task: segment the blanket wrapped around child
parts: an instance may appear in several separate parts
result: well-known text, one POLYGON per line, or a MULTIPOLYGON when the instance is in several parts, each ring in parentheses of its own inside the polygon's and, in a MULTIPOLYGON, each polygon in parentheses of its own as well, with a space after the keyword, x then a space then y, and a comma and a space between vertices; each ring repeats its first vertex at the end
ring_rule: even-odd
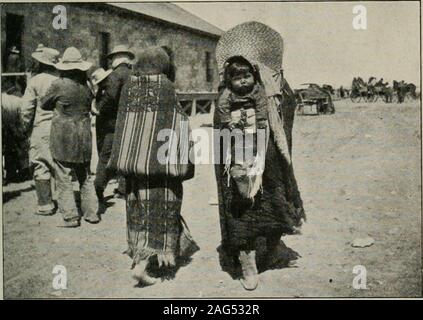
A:
MULTIPOLYGON (((214 168, 217 182, 222 244, 222 248, 226 255, 236 257, 240 251, 256 250, 258 240, 265 239, 267 251, 272 252, 279 242, 282 235, 293 234, 297 232, 305 217, 302 201, 295 176, 291 158, 292 152, 292 132, 296 103, 295 96, 281 72, 282 56, 282 39, 275 31, 260 23, 254 22, 248 22, 237 26, 227 32, 221 39, 216 50, 218 64, 224 74, 225 63, 234 57, 241 57, 254 66, 259 74, 261 83, 264 87, 268 98, 267 108, 268 120, 268 139, 264 159, 264 170, 260 178, 260 190, 254 195, 253 204, 241 195, 233 179, 228 179, 227 165, 222 141, 215 141, 215 152, 221 156, 214 168)), ((214 113, 214 129, 221 130, 223 128, 218 112, 214 113)), ((225 86, 224 82, 221 86, 221 93, 225 86)))

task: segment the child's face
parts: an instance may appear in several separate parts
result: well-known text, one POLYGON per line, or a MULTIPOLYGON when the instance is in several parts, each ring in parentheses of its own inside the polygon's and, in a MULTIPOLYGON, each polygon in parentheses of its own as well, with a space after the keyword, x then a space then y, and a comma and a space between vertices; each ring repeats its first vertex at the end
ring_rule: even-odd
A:
POLYGON ((251 91, 254 86, 254 77, 252 73, 250 72, 245 72, 245 73, 238 75, 234 76, 231 78, 231 82, 232 90, 239 93, 244 94, 245 94, 251 91))

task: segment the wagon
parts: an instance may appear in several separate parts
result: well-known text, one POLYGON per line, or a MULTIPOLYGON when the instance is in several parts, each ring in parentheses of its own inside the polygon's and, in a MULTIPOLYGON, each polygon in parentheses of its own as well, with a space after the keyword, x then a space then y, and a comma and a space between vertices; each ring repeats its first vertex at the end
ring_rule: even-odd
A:
POLYGON ((312 114, 333 114, 335 111, 334 105, 330 93, 323 89, 319 85, 312 83, 308 83, 304 84, 301 84, 304 88, 296 89, 295 92, 298 108, 297 106, 297 114, 304 114, 307 112, 305 110, 307 106, 312 114))

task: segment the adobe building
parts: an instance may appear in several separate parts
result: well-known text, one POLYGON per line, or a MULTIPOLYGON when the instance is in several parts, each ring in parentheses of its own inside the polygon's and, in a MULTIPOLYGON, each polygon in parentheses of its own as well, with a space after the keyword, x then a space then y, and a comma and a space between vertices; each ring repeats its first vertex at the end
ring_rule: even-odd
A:
POLYGON ((178 91, 187 93, 200 92, 205 93, 215 91, 219 80, 215 55, 215 48, 220 36, 223 32, 218 28, 174 4, 168 3, 26 3, 1 4, 1 33, 2 73, 7 72, 6 58, 13 45, 18 49, 21 66, 19 71, 23 72, 29 70, 32 63, 31 54, 39 43, 59 50, 62 54, 67 47, 72 46, 78 48, 86 59, 94 64, 93 69, 101 66, 107 68, 107 61, 105 57, 116 44, 128 44, 132 49, 155 45, 166 46, 172 50, 175 63, 177 68, 176 75, 176 86, 178 91), (65 6, 67 20, 66 29, 55 29, 53 25, 53 19, 59 15, 53 11, 56 5, 65 6))

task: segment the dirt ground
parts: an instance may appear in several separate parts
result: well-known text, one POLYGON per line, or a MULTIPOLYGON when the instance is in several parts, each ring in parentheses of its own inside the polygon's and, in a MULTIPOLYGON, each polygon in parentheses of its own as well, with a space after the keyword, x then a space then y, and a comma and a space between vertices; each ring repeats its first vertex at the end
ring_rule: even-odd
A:
MULTIPOLYGON (((3 188, 4 298, 79 298, 112 297, 123 298, 168 297, 414 297, 422 295, 421 222, 420 106, 418 102, 408 102, 402 105, 379 103, 352 103, 348 101, 336 101, 337 114, 322 116, 297 116, 294 125, 293 163, 308 219, 300 235, 286 237, 282 239, 287 246, 302 256, 289 267, 266 271, 260 274, 260 284, 256 291, 248 292, 220 267, 217 249, 220 239, 217 205, 212 204, 216 198, 216 185, 212 166, 197 166, 195 178, 184 184, 184 200, 182 213, 201 249, 194 256, 190 264, 179 269, 175 279, 163 281, 151 287, 137 288, 130 276, 130 259, 122 253, 126 248, 126 222, 123 200, 110 199, 111 206, 103 216, 100 225, 83 224, 77 229, 56 228, 61 216, 40 217, 33 214, 36 207, 35 191, 30 182, 9 185, 3 188), (52 287, 54 265, 66 266, 68 281, 66 290, 57 291, 52 287), (357 265, 365 266, 367 273, 367 289, 353 289, 353 268, 357 265), (375 240, 373 246, 362 248, 351 247, 353 240, 369 236, 375 240)), ((194 127, 211 121, 207 114, 193 118, 194 127)), ((114 185, 109 185, 108 194, 112 192, 114 185)))

